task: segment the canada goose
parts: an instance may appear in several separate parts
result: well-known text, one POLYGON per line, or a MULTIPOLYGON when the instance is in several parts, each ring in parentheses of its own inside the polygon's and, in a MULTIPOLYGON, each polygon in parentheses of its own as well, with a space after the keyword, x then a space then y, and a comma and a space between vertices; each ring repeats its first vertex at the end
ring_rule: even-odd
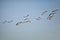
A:
POLYGON ((51 12, 54 12, 58 11, 60 10, 56 9, 51 12))
POLYGON ((24 16, 24 18, 28 17, 30 15, 26 14, 28 15, 24 16))
POLYGON ((19 22, 17 22, 16 25, 19 25, 23 22, 21 21, 19 22))
POLYGON ((50 20, 51 20, 53 16, 55 16, 56 13, 50 13, 47 19, 50 20))
POLYGON ((7 22, 9 23, 14 22, 12 21, 14 20, 10 20, 10 21, 7 22))
POLYGON ((41 17, 37 17, 34 19, 39 20, 41 19, 41 17))
POLYGON ((40 15, 44 15, 47 11, 45 11, 40 15))
POLYGON ((31 23, 30 19, 29 18, 25 18, 23 22, 24 23, 30 22, 31 23))

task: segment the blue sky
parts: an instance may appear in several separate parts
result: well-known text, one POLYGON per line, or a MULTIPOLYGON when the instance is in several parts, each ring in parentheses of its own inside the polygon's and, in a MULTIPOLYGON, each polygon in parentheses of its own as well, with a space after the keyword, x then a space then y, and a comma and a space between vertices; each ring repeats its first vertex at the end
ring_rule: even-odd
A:
POLYGON ((58 0, 48 0, 50 1, 46 0, 0 0, 0 21, 1 19, 0 28, 0 40, 60 40, 60 18, 59 20, 60 14, 59 15, 60 11, 58 11, 56 15, 54 15, 56 16, 51 19, 53 20, 47 20, 48 15, 52 12, 51 11, 56 9, 60 10, 60 1, 58 0), (17 26, 16 25, 17 22, 25 20, 24 19, 23 15, 24 17, 26 15, 29 14, 29 17, 31 21, 31 23, 22 23, 21 25, 17 26), (5 20, 13 20, 13 22, 11 23, 4 23, 6 24, 1 23, 5 20), (33 18, 37 17, 39 16, 42 18, 40 19, 42 20, 38 21, 33 18), (49 11, 42 16, 41 13, 45 11, 45 10, 49 11))

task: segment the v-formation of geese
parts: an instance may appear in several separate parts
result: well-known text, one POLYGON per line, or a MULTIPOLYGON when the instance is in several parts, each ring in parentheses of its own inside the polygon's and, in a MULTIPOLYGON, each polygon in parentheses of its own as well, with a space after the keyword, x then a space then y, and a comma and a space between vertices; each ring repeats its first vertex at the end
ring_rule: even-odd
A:
MULTIPOLYGON (((31 21, 29 17, 29 14, 25 15, 27 16, 22 16, 24 17, 24 21, 17 22, 16 25, 19 25, 23 23, 31 23, 31 21)), ((52 17, 56 16, 54 15, 58 13, 55 13, 60 10, 57 9, 52 11, 50 11, 52 12, 48 15, 47 20, 51 20, 52 18, 52 17)), ((6 20, 2 22, 3 24, 8 23, 12 23, 14 21, 12 20, 8 21, 6 20)), ((39 16, 34 19, 38 21, 41 20, 41 17, 39 16)), ((49 11, 45 11, 40 15, 43 15, 49 11)), ((1 19, 0 22, 1 24, 1 19)))

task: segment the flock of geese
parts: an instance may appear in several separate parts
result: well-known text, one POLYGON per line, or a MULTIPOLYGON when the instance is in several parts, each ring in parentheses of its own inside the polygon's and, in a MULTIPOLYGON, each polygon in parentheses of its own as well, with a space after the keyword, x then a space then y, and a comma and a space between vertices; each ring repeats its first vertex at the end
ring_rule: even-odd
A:
MULTIPOLYGON (((21 21, 16 23, 16 27, 17 26, 23 23, 31 23, 31 21, 29 17, 29 14, 25 15, 27 16, 22 16, 24 17, 24 21, 23 22, 21 21)), ((52 11, 51 12, 48 16, 47 19, 49 20, 53 19, 51 18, 54 17, 57 13, 56 12, 60 10, 56 9, 52 11)), ((4 23, 2 24, 8 23, 12 23, 14 21, 12 20, 8 21, 6 20, 2 22, 4 23)), ((35 20, 39 21, 41 18, 42 17, 36 17, 35 20)), ((45 11, 40 15, 43 15, 49 11, 45 11)), ((1 24, 1 20, 0 22, 1 24)))

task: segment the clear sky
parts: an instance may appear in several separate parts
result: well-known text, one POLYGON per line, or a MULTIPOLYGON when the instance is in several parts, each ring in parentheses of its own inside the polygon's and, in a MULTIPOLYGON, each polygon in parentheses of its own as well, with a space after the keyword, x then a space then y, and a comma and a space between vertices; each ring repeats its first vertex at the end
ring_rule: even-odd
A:
POLYGON ((60 1, 58 0, 0 0, 0 40, 60 40, 60 1), (29 18, 31 21, 31 23, 22 23, 21 25, 17 26, 16 27, 16 23, 20 21, 24 21, 24 17, 22 16, 27 16, 25 15, 29 14, 29 18), (55 16, 55 17, 52 18, 52 20, 47 20, 48 15, 50 14, 52 10, 54 10, 57 9, 59 10, 55 16), (1 23, 5 20, 13 20, 13 22, 11 23, 4 23, 6 24, 1 23), (40 21, 35 20, 36 17, 39 17, 40 15, 41 19, 40 21), (45 11, 48 10, 46 11, 48 12, 43 15, 40 14, 45 11))

